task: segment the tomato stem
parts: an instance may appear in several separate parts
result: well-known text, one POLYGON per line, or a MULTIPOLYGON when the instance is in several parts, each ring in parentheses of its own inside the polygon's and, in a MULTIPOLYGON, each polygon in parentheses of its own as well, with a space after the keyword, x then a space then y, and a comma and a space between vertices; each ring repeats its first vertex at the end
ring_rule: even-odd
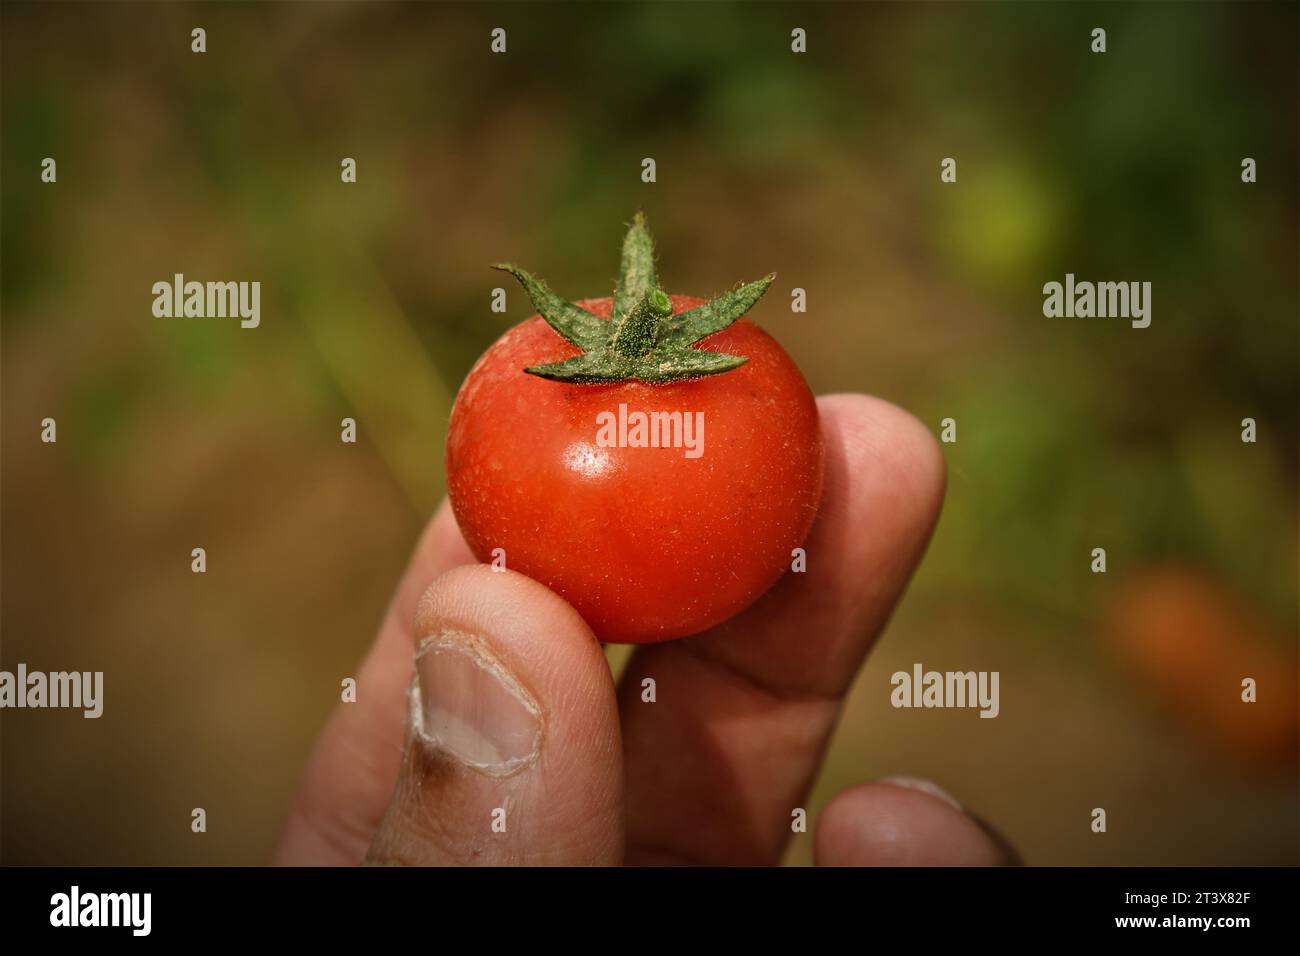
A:
POLYGON ((666 318, 672 314, 671 301, 662 290, 655 289, 642 297, 629 313, 620 321, 611 341, 612 348, 628 358, 638 358, 651 351, 659 338, 666 318))
POLYGON ((725 373, 745 363, 746 357, 697 350, 690 346, 737 321, 766 292, 775 274, 740 287, 687 312, 673 316, 671 299, 658 287, 653 252, 653 242, 642 213, 637 213, 623 241, 620 281, 616 289, 610 321, 604 321, 553 293, 544 283, 509 263, 493 266, 516 276, 541 316, 559 334, 584 352, 564 362, 526 367, 524 372, 553 380, 577 384, 639 380, 655 383, 725 373))

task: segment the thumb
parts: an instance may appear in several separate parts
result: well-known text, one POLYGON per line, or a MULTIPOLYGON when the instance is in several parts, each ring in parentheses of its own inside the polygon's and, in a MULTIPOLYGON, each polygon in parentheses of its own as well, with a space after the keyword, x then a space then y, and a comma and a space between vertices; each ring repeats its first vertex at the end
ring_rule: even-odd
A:
POLYGON ((410 688, 405 746, 395 792, 371 846, 366 862, 379 865, 548 864, 600 865, 621 863, 623 851, 623 775, 620 737, 613 681, 599 644, 579 615, 552 591, 522 575, 480 565, 457 568, 440 577, 426 590, 416 613, 415 671, 410 688))

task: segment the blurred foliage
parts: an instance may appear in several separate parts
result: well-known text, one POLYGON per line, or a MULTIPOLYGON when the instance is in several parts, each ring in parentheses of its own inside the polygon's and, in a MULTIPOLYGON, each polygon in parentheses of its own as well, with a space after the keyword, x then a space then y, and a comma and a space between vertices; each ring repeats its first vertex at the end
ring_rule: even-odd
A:
MULTIPOLYGON (((27 745, 6 734, 4 834, 15 860, 244 861, 265 851, 296 767, 442 486, 441 447, 454 390, 482 348, 529 311, 512 289, 508 315, 488 311, 495 259, 524 261, 570 298, 610 292, 622 222, 647 210, 670 291, 705 295, 775 268, 778 285, 753 316, 788 345, 816 390, 869 390, 907 407, 933 428, 955 417, 947 511, 897 627, 910 661, 944 649, 1009 670, 1022 665, 1045 688, 1087 687, 1033 703, 1040 728, 1079 724, 1124 755, 1120 771, 1075 742, 1075 764, 1053 765, 1061 745, 1003 717, 994 744, 913 728, 911 757, 1006 816, 1035 861, 1252 862, 1294 843, 1294 779, 1255 794, 1171 750, 1164 726, 1093 645, 1108 583, 1087 572, 1090 548, 1108 548, 1111 580, 1170 562, 1200 566, 1270 616, 1274 644, 1294 646, 1297 578, 1297 17, 1293 4, 286 4, 10 3, 3 8, 4 659, 86 666, 97 652, 132 669, 121 681, 154 704, 120 705, 117 742, 88 744, 79 725, 27 745), (1229 796, 1252 807, 1251 820, 1194 850, 1184 838, 1198 807, 1170 811, 1146 837, 1109 852, 1020 819, 1043 808, 1024 794, 1055 766, 1063 800, 1086 775, 1136 794, 1157 775, 1205 792, 1204 812, 1229 796), (261 279, 263 327, 151 317, 149 286, 179 271, 194 279, 261 279), (1044 319, 1041 286, 1070 272, 1085 280, 1151 280, 1154 322, 1144 331, 1118 320, 1044 319), (150 850, 146 819, 186 800, 194 777, 228 799, 238 833, 212 852, 165 840, 150 850), (44 744, 56 740, 112 798, 115 834, 89 821, 63 845, 22 836, 78 777, 44 744), (178 573, 194 540, 219 541, 206 590, 178 573), (254 800, 222 790, 223 768, 266 781, 254 800), (58 454, 39 448, 33 421, 59 418, 58 454), (339 450, 338 421, 356 416, 363 444, 339 450), (58 186, 38 184, 42 157, 58 157, 58 186), (508 28, 508 54, 487 52, 491 27, 508 28), (785 308, 792 286, 809 290, 806 316, 785 308), (339 184, 341 157, 358 158, 359 183, 339 184), (808 30, 809 54, 790 54, 791 27, 808 30), (249 702, 235 721, 217 703, 232 693, 249 702), (1089 52, 1089 30, 1107 27, 1109 52, 1089 52), (958 159, 958 183, 940 184, 939 160, 958 159), (1241 157, 1258 159, 1259 183, 1240 182, 1241 157), (192 26, 208 29, 208 53, 189 52, 192 26), (1244 416, 1259 420, 1258 445, 1239 441, 1244 416), (641 157, 656 157, 659 182, 640 183, 641 157), (172 688, 172 674, 196 668, 198 687, 172 688), (1013 780, 987 782, 1000 753, 1013 780), (169 729, 157 726, 154 705, 174 707, 169 729), (80 622, 99 620, 93 646, 80 622), (985 766, 961 762, 977 746, 985 766)), ((874 699, 856 698, 818 792, 885 767, 874 699)))

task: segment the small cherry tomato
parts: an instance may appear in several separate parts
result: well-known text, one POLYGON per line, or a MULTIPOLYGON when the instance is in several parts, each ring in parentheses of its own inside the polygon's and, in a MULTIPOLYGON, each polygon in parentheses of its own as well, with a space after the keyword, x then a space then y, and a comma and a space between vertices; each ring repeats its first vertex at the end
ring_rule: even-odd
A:
POLYGON ((574 606, 603 642, 642 643, 689 636, 725 620, 756 601, 790 566, 815 517, 822 486, 823 446, 816 403, 800 371, 776 340, 741 316, 769 286, 772 275, 710 301, 665 293, 658 289, 649 234, 639 214, 624 243, 622 274, 615 297, 566 302, 522 269, 501 265, 522 283, 539 312, 493 343, 469 373, 452 410, 446 457, 450 501, 465 539, 480 561, 502 563, 550 587, 574 606))

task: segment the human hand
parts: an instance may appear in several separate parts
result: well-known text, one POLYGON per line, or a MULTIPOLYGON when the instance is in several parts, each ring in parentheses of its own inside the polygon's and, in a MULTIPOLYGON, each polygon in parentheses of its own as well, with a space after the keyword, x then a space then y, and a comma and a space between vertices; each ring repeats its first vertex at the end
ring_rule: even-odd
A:
MULTIPOLYGON (((936 441, 920 422, 886 401, 855 395, 833 395, 818 400, 827 453, 823 503, 807 543, 808 571, 788 574, 749 610, 697 637, 637 648, 617 688, 596 637, 573 609, 553 592, 520 574, 477 565, 444 502, 419 543, 357 680, 357 701, 340 705, 317 742, 280 838, 275 862, 294 865, 637 864, 761 865, 778 863, 791 832, 791 818, 814 780, 846 691, 901 595, 937 521, 944 490, 944 463, 936 441), (642 702, 642 680, 655 679, 656 702, 642 702)), ((815 824, 813 857, 822 865, 987 865, 1014 862, 1014 852, 932 785, 902 779, 854 786, 834 797, 815 824)))

